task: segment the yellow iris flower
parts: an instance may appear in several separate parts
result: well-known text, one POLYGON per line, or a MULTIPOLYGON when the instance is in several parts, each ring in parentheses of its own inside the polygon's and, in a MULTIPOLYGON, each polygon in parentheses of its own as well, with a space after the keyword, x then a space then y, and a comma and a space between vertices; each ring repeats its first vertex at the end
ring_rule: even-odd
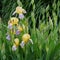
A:
POLYGON ((16 11, 15 12, 19 14, 26 13, 26 11, 21 7, 17 6, 16 9, 16 11))
POLYGON ((22 37, 22 42, 20 44, 21 47, 24 48, 24 45, 30 41, 33 45, 33 42, 31 38, 30 40, 30 35, 28 34, 24 34, 22 37))
POLYGON ((13 25, 18 24, 19 20, 17 19, 19 18, 13 17, 8 21, 8 24, 12 24, 13 25))
POLYGON ((30 37, 30 35, 29 34, 25 34, 22 36, 22 40, 26 43, 29 41, 30 37))

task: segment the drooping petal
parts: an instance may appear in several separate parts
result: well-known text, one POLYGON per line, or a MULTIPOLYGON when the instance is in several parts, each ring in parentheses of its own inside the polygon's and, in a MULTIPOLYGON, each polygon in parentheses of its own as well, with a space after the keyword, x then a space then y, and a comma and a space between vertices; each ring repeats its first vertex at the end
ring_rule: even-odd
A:
POLYGON ((23 14, 19 14, 19 18, 22 19, 24 18, 24 15, 23 14))
POLYGON ((15 15, 16 11, 14 11, 12 15, 15 15))
POLYGON ((12 47, 12 51, 16 51, 17 48, 14 44, 12 47))
POLYGON ((12 29, 12 24, 9 24, 8 27, 8 29, 12 29))
POLYGON ((31 40, 30 38, 30 42, 33 44, 32 38, 31 40))
POLYGON ((18 29, 16 32, 16 35, 19 35, 20 33, 20 31, 18 29))
POLYGON ((25 44, 23 40, 20 44, 21 48, 25 48, 24 47, 25 44))
POLYGON ((7 35, 6 39, 9 40, 10 40, 10 35, 7 35))
POLYGON ((23 13, 27 13, 25 9, 21 9, 23 10, 23 13))

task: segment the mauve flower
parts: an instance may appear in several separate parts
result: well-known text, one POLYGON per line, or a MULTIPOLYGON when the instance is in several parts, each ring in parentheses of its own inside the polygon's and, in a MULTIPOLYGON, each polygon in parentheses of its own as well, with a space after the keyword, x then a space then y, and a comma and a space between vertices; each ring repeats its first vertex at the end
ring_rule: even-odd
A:
POLYGON ((6 39, 9 40, 10 40, 10 35, 7 35, 6 39))
POLYGON ((10 29, 12 29, 12 24, 9 24, 8 27, 10 29))
POLYGON ((12 51, 16 51, 17 48, 16 45, 13 45, 12 47, 12 51))
POLYGON ((21 48, 25 48, 24 47, 25 44, 23 40, 20 44, 21 48))
POLYGON ((18 29, 16 32, 16 35, 19 35, 20 33, 20 31, 18 29))
POLYGON ((19 18, 22 19, 24 18, 24 15, 23 14, 19 14, 19 18))

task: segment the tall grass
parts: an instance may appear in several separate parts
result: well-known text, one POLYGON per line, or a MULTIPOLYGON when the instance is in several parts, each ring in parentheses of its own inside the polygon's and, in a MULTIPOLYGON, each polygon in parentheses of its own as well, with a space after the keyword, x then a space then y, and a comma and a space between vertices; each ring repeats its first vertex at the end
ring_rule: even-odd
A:
POLYGON ((22 0, 21 1, 19 0, 8 0, 10 1, 6 0, 2 0, 3 7, 2 8, 2 19, 0 19, 0 60, 60 60, 60 1, 54 0, 51 4, 51 6, 47 1, 47 5, 44 1, 44 0, 43 1, 39 0, 38 1, 36 0, 30 0, 32 1, 28 0, 24 0, 26 1, 22 0), (20 47, 18 47, 18 50, 14 52, 12 51, 11 50, 10 41, 7 41, 6 38, 7 26, 7 22, 12 15, 12 14, 15 9, 17 5, 21 6, 27 10, 26 18, 28 21, 28 31, 29 29, 28 33, 30 33, 31 37, 31 38, 33 41, 33 45, 29 44, 26 44, 25 49, 23 49, 20 47))

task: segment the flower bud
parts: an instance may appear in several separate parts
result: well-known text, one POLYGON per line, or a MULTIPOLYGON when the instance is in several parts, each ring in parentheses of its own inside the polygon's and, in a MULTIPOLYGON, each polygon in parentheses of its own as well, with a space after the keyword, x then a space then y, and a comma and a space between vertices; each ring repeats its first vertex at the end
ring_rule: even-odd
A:
POLYGON ((17 37, 14 41, 17 47, 19 44, 19 39, 17 37))

